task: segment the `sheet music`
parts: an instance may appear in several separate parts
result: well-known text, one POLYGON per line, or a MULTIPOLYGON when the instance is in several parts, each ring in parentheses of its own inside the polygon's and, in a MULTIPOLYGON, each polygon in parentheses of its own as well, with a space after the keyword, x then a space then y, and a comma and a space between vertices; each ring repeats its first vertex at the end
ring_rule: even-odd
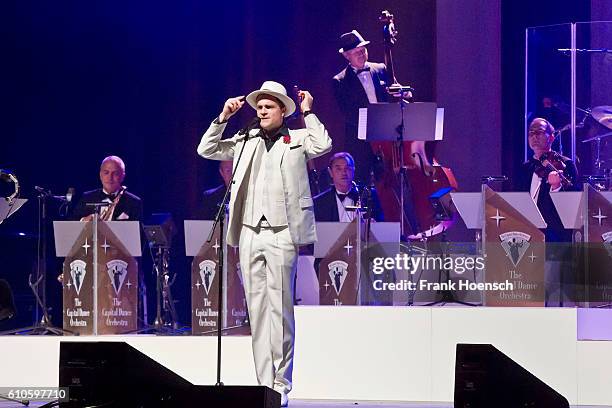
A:
POLYGON ((435 140, 443 140, 444 114, 444 108, 437 108, 436 111, 436 123, 435 136, 435 140))
POLYGON ((366 108, 360 108, 359 110, 358 125, 358 139, 361 140, 366 140, 367 130, 367 115, 368 109, 366 108))

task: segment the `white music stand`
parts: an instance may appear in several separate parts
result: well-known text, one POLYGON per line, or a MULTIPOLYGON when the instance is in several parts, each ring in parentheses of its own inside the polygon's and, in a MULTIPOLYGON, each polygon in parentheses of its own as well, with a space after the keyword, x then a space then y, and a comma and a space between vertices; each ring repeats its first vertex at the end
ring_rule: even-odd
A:
POLYGON ((580 191, 562 192, 550 193, 551 198, 559 216, 565 229, 581 229, 584 225, 584 221, 582 217, 583 199, 583 192, 580 191))
POLYGON ((547 225, 537 207, 537 205, 528 192, 502 192, 497 194, 521 214, 538 229, 543 229, 547 227, 547 225))
POLYGON ((314 245, 314 258, 324 258, 333 245, 343 233, 345 228, 350 223, 340 222, 316 222, 317 240, 314 245))
POLYGON ((0 224, 7 219, 23 206, 28 200, 24 199, 15 198, 9 201, 5 199, 0 199, 0 224))
MULTIPOLYGON (((109 221, 104 222, 127 250, 130 256, 135 257, 142 257, 140 237, 140 226, 138 221, 109 221)), ((53 221, 56 253, 56 257, 66 257, 69 253, 85 226, 87 222, 77 221, 53 221)))
MULTIPOLYGON (((477 230, 476 233, 483 229, 485 224, 484 219, 484 191, 482 192, 451 192, 451 197, 453 202, 465 224, 468 229, 477 230)), ((503 193, 496 193, 529 220, 536 228, 543 229, 547 226, 536 204, 528 192, 501 192, 503 193)))
POLYGON ((199 220, 184 220, 185 240, 185 247, 186 255, 191 257, 196 256, 204 244, 215 221, 199 220))
POLYGON ((482 230, 483 226, 483 216, 484 212, 482 194, 481 192, 451 192, 451 198, 453 203, 457 209, 467 228, 474 230, 482 230))
POLYGON ((104 222, 121 243, 126 249, 131 257, 139 257, 143 254, 141 253, 140 232, 140 222, 138 221, 100 221, 96 212, 93 221, 84 222, 80 221, 53 221, 56 256, 61 257, 65 257, 69 255, 71 249, 88 222, 93 223, 92 238, 91 244, 93 255, 93 320, 93 335, 98 335, 98 257, 98 224, 104 222))

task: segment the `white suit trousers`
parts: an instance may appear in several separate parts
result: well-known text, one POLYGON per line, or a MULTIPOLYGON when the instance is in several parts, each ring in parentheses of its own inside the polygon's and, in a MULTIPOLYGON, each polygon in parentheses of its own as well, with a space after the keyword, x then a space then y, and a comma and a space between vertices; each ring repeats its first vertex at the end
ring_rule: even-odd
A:
POLYGON ((267 386, 281 393, 287 394, 292 389, 292 374, 295 330, 293 305, 294 279, 296 275, 298 248, 293 243, 288 227, 256 228, 243 225, 239 246, 239 256, 250 321, 255 368, 259 384, 267 386))

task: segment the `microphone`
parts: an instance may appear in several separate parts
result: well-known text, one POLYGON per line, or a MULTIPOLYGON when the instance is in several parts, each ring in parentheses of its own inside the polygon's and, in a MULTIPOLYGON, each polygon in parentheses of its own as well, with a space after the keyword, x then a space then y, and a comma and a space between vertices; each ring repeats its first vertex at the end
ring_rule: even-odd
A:
POLYGON ((39 186, 34 186, 35 190, 42 195, 62 202, 69 203, 71 202, 73 197, 75 193, 75 189, 72 187, 68 188, 68 189, 65 195, 61 196, 59 196, 53 195, 52 191, 39 186))
POLYGON ((248 139, 248 134, 250 130, 257 128, 258 128, 261 120, 258 116, 249 121, 246 126, 241 129, 238 133, 240 135, 244 135, 246 134, 248 139))
POLYGON ((43 195, 51 195, 51 191, 42 187, 38 186, 35 186, 34 188, 37 192, 42 194, 43 195))

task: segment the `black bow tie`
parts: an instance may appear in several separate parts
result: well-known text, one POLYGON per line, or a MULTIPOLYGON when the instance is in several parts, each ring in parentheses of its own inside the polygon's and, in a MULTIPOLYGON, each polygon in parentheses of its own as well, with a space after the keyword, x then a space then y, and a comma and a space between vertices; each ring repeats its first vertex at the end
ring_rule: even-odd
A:
POLYGON ((104 198, 105 199, 109 199, 110 201, 114 201, 117 196, 117 194, 108 194, 103 192, 104 198))
POLYGON ((352 199, 354 200, 352 192, 352 190, 345 194, 341 193, 340 193, 336 191, 336 194, 340 201, 343 202, 347 197, 352 199))
POLYGON ((370 67, 367 66, 361 69, 356 70, 356 75, 357 75, 363 72, 368 72, 370 71, 370 67))

